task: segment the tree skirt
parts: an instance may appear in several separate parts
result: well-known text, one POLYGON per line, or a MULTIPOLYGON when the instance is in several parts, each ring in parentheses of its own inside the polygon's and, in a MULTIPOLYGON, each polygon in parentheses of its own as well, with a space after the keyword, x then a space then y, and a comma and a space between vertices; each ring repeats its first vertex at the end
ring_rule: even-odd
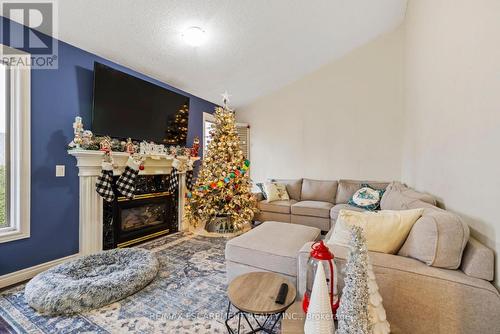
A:
POLYGON ((132 248, 128 249, 115 249, 85 256, 56 266, 36 276, 25 287, 25 297, 28 304, 42 314, 54 315, 61 314, 68 314, 86 311, 104 306, 126 297, 143 288, 156 277, 159 267, 159 263, 154 254, 144 249, 132 248))

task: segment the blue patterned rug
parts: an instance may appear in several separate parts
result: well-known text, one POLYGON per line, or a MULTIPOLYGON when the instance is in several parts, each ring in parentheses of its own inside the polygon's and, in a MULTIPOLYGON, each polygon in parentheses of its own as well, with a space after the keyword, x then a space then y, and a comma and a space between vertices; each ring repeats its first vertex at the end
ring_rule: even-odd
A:
POLYGON ((185 233, 176 233, 139 246, 155 252, 160 262, 160 270, 156 279, 144 289, 131 296, 102 308, 73 316, 49 317, 40 315, 26 304, 24 297, 24 285, 17 286, 0 293, 0 314, 18 333, 227 333, 224 323, 227 308, 226 283, 224 256, 225 238, 207 238, 185 233))

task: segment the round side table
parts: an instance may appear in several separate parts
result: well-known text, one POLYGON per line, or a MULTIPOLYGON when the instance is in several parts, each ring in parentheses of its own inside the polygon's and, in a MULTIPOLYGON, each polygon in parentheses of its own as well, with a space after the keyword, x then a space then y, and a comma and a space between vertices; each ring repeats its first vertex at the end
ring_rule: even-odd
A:
POLYGON ((237 277, 229 284, 228 291, 228 295, 229 301, 225 324, 230 334, 236 333, 230 327, 228 322, 238 315, 238 328, 237 333, 240 333, 241 318, 243 317, 251 330, 248 334, 261 332, 272 333, 276 325, 281 319, 284 312, 295 301, 296 295, 296 290, 295 286, 282 276, 274 273, 266 272, 252 272, 237 277), (281 305, 274 302, 277 296, 282 283, 288 284, 288 293, 284 304, 281 305), (253 327, 249 320, 250 315, 257 324, 257 328, 253 327), (256 317, 257 316, 265 316, 265 320, 261 323, 256 317), (229 314, 233 305, 238 311, 233 314, 229 314))

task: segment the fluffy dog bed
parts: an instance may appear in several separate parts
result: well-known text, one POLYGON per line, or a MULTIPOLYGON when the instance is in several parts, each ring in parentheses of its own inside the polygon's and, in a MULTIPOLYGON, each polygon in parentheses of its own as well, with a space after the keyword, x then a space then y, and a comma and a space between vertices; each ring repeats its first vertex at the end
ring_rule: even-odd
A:
POLYGON ((142 249, 131 248, 127 249, 115 249, 86 256, 61 264, 35 276, 25 287, 25 297, 28 304, 40 313, 52 315, 77 313, 104 306, 133 294, 144 287, 154 279, 159 269, 159 263, 153 253, 142 249))

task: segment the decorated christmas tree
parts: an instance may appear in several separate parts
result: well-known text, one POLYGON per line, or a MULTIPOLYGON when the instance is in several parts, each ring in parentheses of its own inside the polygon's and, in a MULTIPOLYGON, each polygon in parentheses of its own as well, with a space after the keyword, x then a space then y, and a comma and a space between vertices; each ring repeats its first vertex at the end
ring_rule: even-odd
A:
POLYGON ((338 326, 337 334, 366 334, 371 333, 371 324, 368 311, 369 294, 368 283, 368 255, 366 243, 362 229, 356 225, 351 228, 350 252, 347 260, 345 272, 345 285, 343 289, 340 305, 337 312, 338 326))
POLYGON ((227 217, 221 230, 234 232, 242 229, 246 223, 251 221, 256 210, 256 201, 251 192, 251 183, 248 173, 250 163, 246 158, 240 148, 240 144, 236 129, 234 112, 228 109, 225 102, 225 108, 217 107, 215 113, 215 129, 210 132, 211 139, 195 184, 192 192, 188 192, 185 211, 185 219, 195 226, 210 224, 217 217, 227 217))

